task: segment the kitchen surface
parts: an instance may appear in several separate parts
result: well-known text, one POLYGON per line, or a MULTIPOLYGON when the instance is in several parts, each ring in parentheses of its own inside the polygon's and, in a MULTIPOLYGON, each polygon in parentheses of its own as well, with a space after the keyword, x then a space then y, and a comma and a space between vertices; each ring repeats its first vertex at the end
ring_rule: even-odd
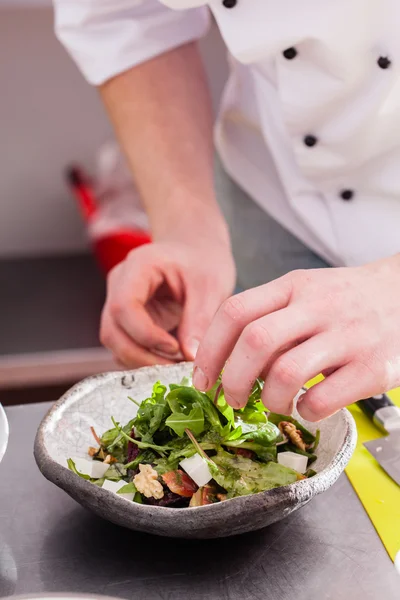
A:
POLYGON ((59 489, 45 480, 34 463, 32 448, 36 430, 50 403, 7 408, 11 434, 9 447, 0 468, 0 595, 64 591, 101 594, 135 600, 177 599, 276 600, 398 600, 399 576, 345 475, 341 477, 335 486, 290 517, 264 530, 236 538, 201 542, 164 539, 136 533, 104 521, 87 512, 59 489))

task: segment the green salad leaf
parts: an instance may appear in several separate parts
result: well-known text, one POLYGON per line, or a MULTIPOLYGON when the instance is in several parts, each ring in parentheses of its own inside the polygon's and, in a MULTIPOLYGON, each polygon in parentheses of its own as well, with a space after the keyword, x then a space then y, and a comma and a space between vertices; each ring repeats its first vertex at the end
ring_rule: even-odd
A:
POLYGON ((153 437, 165 421, 171 412, 166 397, 167 387, 157 381, 153 386, 152 395, 141 403, 141 404, 134 422, 135 429, 143 442, 153 443, 153 437))
POLYGON ((239 455, 233 455, 223 450, 221 450, 213 457, 213 461, 216 465, 217 469, 211 467, 213 476, 219 485, 228 491, 228 497, 242 496, 267 490, 280 486, 295 482, 298 478, 298 474, 294 471, 274 462, 268 462, 267 464, 259 463, 239 455))
POLYGON ((130 441, 135 444, 142 449, 152 449, 161 454, 162 455, 171 449, 167 446, 159 446, 155 444, 148 442, 144 442, 140 440, 133 438, 125 432, 121 426, 115 421, 114 417, 110 417, 115 426, 123 437, 128 441, 130 441))
POLYGON ((189 428, 196 435, 200 435, 204 430, 204 413, 202 408, 198 403, 194 403, 189 413, 181 412, 173 412, 165 421, 166 425, 172 429, 179 437, 184 437, 185 429, 189 428))

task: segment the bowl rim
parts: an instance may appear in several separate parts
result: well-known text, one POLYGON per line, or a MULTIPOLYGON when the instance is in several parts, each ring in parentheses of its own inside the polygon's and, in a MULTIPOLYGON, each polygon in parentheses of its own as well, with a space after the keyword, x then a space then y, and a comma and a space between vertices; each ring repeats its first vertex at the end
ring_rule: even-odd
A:
MULTIPOLYGON (((59 463, 50 456, 46 448, 46 431, 55 414, 79 401, 82 396, 103 384, 127 377, 132 378, 138 373, 154 372, 155 365, 131 370, 117 371, 111 371, 90 376, 75 384, 56 401, 43 418, 36 433, 34 444, 34 457, 39 468, 45 478, 59 485, 60 481, 60 468, 63 475, 65 484, 60 486, 66 491, 74 487, 83 494, 91 488, 93 493, 105 499, 110 497, 109 492, 77 476, 65 466, 59 463)), ((325 491, 336 481, 347 465, 357 444, 357 431, 354 419, 350 412, 345 408, 337 412, 342 414, 345 430, 343 443, 327 466, 310 479, 299 480, 291 484, 245 496, 234 497, 223 502, 197 507, 190 507, 190 513, 222 510, 227 504, 237 503, 239 508, 244 499, 266 497, 284 501, 288 488, 296 491, 296 496, 301 498, 300 502, 305 502, 312 497, 325 491)), ((182 514, 187 512, 188 508, 175 508, 133 503, 128 503, 130 514, 137 513, 139 516, 161 513, 168 519, 181 518, 182 514)), ((127 500, 113 493, 113 501, 127 508, 127 500)), ((156 366, 162 370, 172 366, 170 365, 156 366)), ((194 363, 185 362, 180 365, 190 365, 194 363)))
POLYGON ((4 438, 0 438, 0 463, 2 460, 6 452, 8 446, 9 436, 9 425, 6 413, 1 403, 0 404, 0 434, 4 434, 4 438))

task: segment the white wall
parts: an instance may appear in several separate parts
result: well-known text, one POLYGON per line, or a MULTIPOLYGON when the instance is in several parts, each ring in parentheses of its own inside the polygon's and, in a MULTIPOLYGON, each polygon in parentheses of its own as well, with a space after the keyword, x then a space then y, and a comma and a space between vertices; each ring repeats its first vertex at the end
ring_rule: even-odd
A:
MULTIPOLYGON (((2 8, 8 0, 0 0, 0 256, 35 255, 78 251, 86 247, 85 234, 73 200, 67 190, 63 178, 64 169, 73 160, 92 168, 95 149, 110 136, 110 128, 95 90, 86 84, 76 68, 53 35, 51 10, 46 8, 2 8)), ((210 79, 213 98, 216 106, 227 72, 224 49, 218 33, 214 29, 202 45, 203 52, 210 79)))

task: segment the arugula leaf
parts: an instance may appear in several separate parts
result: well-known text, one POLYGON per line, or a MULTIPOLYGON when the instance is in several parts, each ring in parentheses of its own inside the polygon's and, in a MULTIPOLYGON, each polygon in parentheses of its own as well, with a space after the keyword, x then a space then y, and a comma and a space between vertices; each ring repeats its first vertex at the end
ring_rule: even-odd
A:
POLYGON ((138 407, 140 408, 141 405, 142 404, 133 398, 129 396, 128 395, 128 399, 138 407))
POLYGON ((316 441, 316 437, 299 422, 291 416, 287 416, 275 413, 269 412, 268 415, 268 420, 278 426, 280 422, 285 421, 289 422, 295 425, 298 430, 302 432, 303 436, 303 440, 304 440, 306 444, 311 444, 316 441))
POLYGON ((235 417, 235 421, 245 422, 251 424, 264 424, 268 422, 268 418, 265 412, 263 405, 261 405, 262 409, 263 410, 259 410, 258 404, 251 407, 247 406, 240 410, 241 411, 236 411, 235 417))
POLYGON ((188 377, 183 377, 180 383, 181 384, 172 384, 174 383, 169 384, 170 391, 174 390, 180 387, 191 387, 190 380, 190 378, 188 377))
POLYGON ((226 401, 223 389, 219 378, 216 383, 210 391, 206 393, 207 396, 210 401, 217 409, 223 416, 226 420, 230 427, 234 427, 234 422, 235 418, 234 414, 234 410, 226 401), (215 404, 215 398, 218 391, 218 398, 215 404))
POLYGON ((190 429, 196 435, 200 435, 204 430, 204 413, 202 408, 199 404, 195 403, 189 414, 182 412, 173 412, 165 421, 166 425, 172 429, 179 437, 183 437, 186 429, 190 429))
POLYGON ((226 443, 225 442, 237 440, 243 436, 243 431, 242 426, 239 425, 239 426, 234 429, 234 430, 227 433, 224 437, 222 443, 226 443))
MULTIPOLYGON (((118 428, 115 427, 105 432, 101 438, 101 445, 105 450, 108 454, 112 454, 116 458, 118 462, 124 462, 127 450, 127 441, 121 433, 118 428)), ((122 429, 125 433, 130 434, 133 427, 134 419, 131 419, 122 429)))
POLYGON ((265 412, 265 408, 262 403, 261 401, 261 397, 263 388, 263 381, 259 378, 257 378, 254 384, 247 403, 248 406, 252 406, 256 404, 261 404, 262 406, 262 412, 265 412))
POLYGON ((192 387, 187 387, 181 386, 171 391, 167 396, 167 401, 173 413, 183 413, 188 414, 194 404, 200 405, 209 424, 214 428, 218 430, 222 428, 217 409, 215 407, 208 396, 192 387))
POLYGON ((158 446, 158 445, 140 441, 133 438, 124 432, 120 425, 115 421, 114 417, 110 417, 115 426, 120 432, 123 437, 128 441, 132 442, 142 449, 152 449, 159 453, 159 454, 164 455, 170 448, 167 446, 158 446))
POLYGON ((151 397, 142 402, 139 409, 136 417, 134 420, 134 426, 141 438, 141 441, 145 442, 152 443, 154 434, 158 431, 163 423, 170 413, 169 407, 165 397, 167 390, 167 388, 158 381, 154 384, 151 397))
POLYGON ((320 439, 320 431, 319 428, 316 432, 315 437, 315 441, 313 445, 310 449, 313 453, 315 453, 319 445, 320 439))

